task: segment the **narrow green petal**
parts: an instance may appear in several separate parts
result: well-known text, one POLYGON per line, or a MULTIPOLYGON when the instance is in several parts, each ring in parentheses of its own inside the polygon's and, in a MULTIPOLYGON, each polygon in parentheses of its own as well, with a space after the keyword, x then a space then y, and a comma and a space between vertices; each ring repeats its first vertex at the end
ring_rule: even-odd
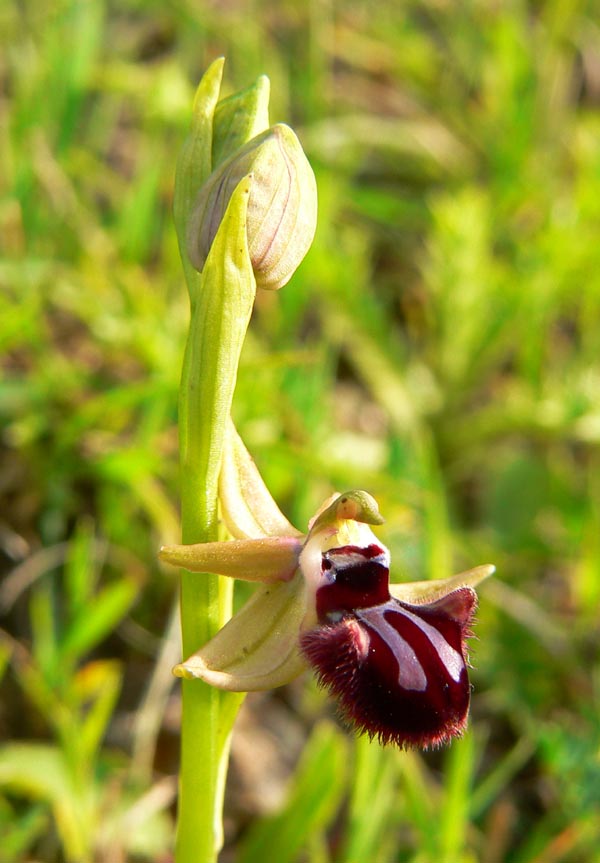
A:
POLYGON ((181 256, 188 283, 194 278, 186 248, 187 226, 192 205, 200 187, 212 170, 213 116, 218 102, 223 72, 224 58, 220 57, 214 61, 204 75, 197 89, 193 105, 191 129, 180 151, 176 168, 173 213, 181 256))
POLYGON ((482 565, 445 579, 429 580, 418 582, 390 584, 390 592, 393 597, 399 600, 418 604, 432 602, 456 589, 465 586, 473 588, 485 579, 493 574, 496 569, 494 565, 482 565))
POLYGON ((291 580, 297 568, 302 542, 294 537, 277 537, 252 540, 235 540, 224 542, 214 542, 185 545, 176 545, 164 546, 160 549, 159 559, 192 572, 213 573, 249 581, 258 581, 268 583, 291 580))
POLYGON ((250 140, 264 131, 269 127, 268 111, 270 90, 270 81, 265 75, 261 75, 251 86, 232 95, 217 104, 214 114, 212 150, 212 168, 216 168, 226 159, 250 140))
POLYGON ((301 536, 280 511, 265 484, 254 462, 238 434, 232 421, 228 425, 221 468, 219 494, 224 521, 232 536, 238 539, 252 539, 282 536, 286 537, 301 536))
POLYGON ((204 647, 174 669, 174 675, 188 679, 201 679, 219 688, 237 692, 263 690, 286 684, 304 670, 305 664, 298 650, 298 638, 306 607, 305 586, 302 575, 299 571, 292 581, 261 587, 246 604, 204 647))

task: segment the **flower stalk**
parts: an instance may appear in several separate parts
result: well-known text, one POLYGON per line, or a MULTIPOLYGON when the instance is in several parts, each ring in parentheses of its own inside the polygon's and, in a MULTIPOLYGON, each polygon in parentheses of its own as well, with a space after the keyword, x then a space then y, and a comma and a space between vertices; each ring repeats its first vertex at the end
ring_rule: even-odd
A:
MULTIPOLYGON (((289 152, 292 147, 292 166, 297 163, 304 179, 310 168, 291 130, 284 133, 285 142, 294 137, 290 145, 273 152, 272 136, 268 131, 268 80, 262 76, 253 86, 226 99, 220 99, 223 59, 213 62, 200 83, 194 100, 191 130, 179 156, 175 178, 174 219, 190 300, 190 326, 183 364, 179 406, 182 535, 183 544, 210 544, 220 540, 218 516, 219 481, 228 429, 239 360, 256 293, 258 269, 248 246, 275 250, 275 254, 261 256, 260 283, 279 287, 290 278, 311 241, 316 217, 316 191, 314 184, 303 208, 301 196, 287 194, 279 171, 277 194, 294 201, 298 218, 288 211, 287 223, 303 225, 302 238, 281 236, 281 219, 275 223, 269 207, 261 209, 260 201, 268 202, 268 176, 259 170, 267 156, 271 167, 279 155, 289 169, 289 152), (210 237, 205 234, 202 257, 190 253, 189 232, 199 228, 202 216, 210 221, 210 237), (203 188, 213 189, 219 185, 218 201, 206 202, 203 188), (300 239, 304 245, 301 256, 297 251, 300 239)), ((243 694, 218 690, 202 680, 182 680, 182 711, 180 789, 175 863, 214 863, 222 844, 222 809, 231 729, 243 694)), ((200 576, 182 567, 180 581, 182 644, 184 657, 215 635, 230 617, 233 582, 210 569, 200 576)))
MULTIPOLYGON (((182 536, 186 542, 209 542, 217 539, 217 505, 219 470, 224 436, 232 399, 239 357, 254 298, 254 283, 245 245, 244 199, 248 191, 242 185, 234 195, 201 278, 197 295, 192 302, 190 329, 183 368, 180 396, 180 421, 182 536)), ((220 827, 230 730, 241 697, 222 693, 205 684, 196 687, 184 682, 183 691, 180 798, 176 859, 178 863, 215 860, 221 841, 220 827)), ((215 633, 231 614, 231 587, 218 576, 208 574, 202 580, 182 569, 181 582, 182 645, 184 653, 215 633)))
MULTIPOLYGON (((241 182, 232 196, 202 274, 196 273, 185 251, 187 226, 195 192, 211 173, 214 111, 218 101, 223 63, 217 60, 203 78, 195 99, 191 133, 182 150, 178 165, 174 205, 175 221, 191 303, 190 325, 183 365, 179 407, 182 537, 188 543, 211 542, 218 538, 218 484, 223 441, 230 410, 240 354, 255 295, 255 283, 247 251, 245 217, 249 184, 241 182)), ((182 683, 182 712, 180 790, 176 847, 176 863, 208 863, 215 860, 222 842, 222 808, 231 728, 242 696, 218 691, 207 684, 182 683)), ((210 573, 201 579, 182 569, 180 582, 182 642, 183 655, 214 635, 231 614, 231 582, 210 573)))

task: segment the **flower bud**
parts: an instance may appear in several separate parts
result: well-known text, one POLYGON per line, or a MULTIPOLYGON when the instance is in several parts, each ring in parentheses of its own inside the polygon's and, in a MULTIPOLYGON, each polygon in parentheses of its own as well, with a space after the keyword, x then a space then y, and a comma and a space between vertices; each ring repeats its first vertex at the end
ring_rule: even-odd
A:
POLYGON ((233 191, 246 175, 251 181, 247 212, 247 242, 257 286, 268 289, 278 289, 287 283, 303 259, 314 237, 317 215, 317 196, 315 176, 294 132, 286 125, 278 124, 254 138, 219 166, 202 186, 192 208, 187 238, 188 256, 196 269, 202 270, 233 191))

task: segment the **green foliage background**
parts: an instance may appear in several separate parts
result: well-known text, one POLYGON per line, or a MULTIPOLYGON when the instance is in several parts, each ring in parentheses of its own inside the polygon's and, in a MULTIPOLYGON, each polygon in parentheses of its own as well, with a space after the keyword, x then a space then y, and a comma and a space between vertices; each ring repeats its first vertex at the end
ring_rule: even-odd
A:
POLYGON ((188 310, 170 213, 175 159, 187 128, 194 86, 211 60, 224 53, 230 90, 240 89, 264 71, 272 79, 271 119, 294 125, 315 168, 320 194, 319 227, 313 248, 291 283, 278 294, 258 297, 234 402, 237 425, 283 510, 300 528, 331 491, 363 486, 376 496, 388 521, 379 534, 390 547, 397 580, 439 576, 484 562, 496 562, 499 577, 482 587, 474 660, 471 731, 442 753, 401 753, 348 737, 311 680, 248 702, 234 741, 223 860, 328 863, 585 863, 596 860, 600 841, 599 605, 600 601, 600 9, 594 0, 419 2, 139 0, 5 0, 0 7, 0 549, 3 561, 0 737, 1 861, 168 861, 172 839, 179 699, 169 670, 178 657, 174 574, 155 563, 157 546, 178 539, 176 399, 188 310))

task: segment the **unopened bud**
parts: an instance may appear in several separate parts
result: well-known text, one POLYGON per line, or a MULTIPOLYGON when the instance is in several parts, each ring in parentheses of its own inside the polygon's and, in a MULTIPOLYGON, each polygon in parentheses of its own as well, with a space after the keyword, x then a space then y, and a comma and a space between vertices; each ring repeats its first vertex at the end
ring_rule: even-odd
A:
POLYGON ((317 221, 317 194, 315 176, 294 132, 287 125, 279 124, 254 138, 219 166, 210 176, 202 187, 192 208, 187 242, 189 258, 196 269, 202 270, 233 191, 246 175, 251 180, 247 212, 247 242, 257 286, 269 289, 278 289, 287 283, 303 259, 313 239, 317 221))

